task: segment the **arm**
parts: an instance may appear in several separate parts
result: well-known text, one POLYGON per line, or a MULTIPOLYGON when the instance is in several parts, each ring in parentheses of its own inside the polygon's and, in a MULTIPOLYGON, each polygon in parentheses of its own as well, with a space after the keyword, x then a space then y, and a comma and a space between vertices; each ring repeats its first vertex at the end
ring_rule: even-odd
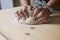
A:
POLYGON ((39 22, 43 23, 46 22, 44 23, 49 22, 52 21, 50 19, 50 15, 53 11, 54 10, 51 11, 50 9, 56 9, 60 4, 60 0, 49 0, 46 6, 44 6, 44 9, 43 7, 41 11, 37 9, 33 12, 36 12, 32 15, 35 16, 36 16, 36 18, 39 22), (39 11, 39 15, 38 13, 39 11), (48 5, 48 6, 47 7, 47 5, 48 5))
POLYGON ((29 6, 30 4, 30 0, 20 0, 22 6, 29 6))
POLYGON ((52 7, 54 9, 56 9, 60 4, 60 0, 51 0, 46 4, 52 7))

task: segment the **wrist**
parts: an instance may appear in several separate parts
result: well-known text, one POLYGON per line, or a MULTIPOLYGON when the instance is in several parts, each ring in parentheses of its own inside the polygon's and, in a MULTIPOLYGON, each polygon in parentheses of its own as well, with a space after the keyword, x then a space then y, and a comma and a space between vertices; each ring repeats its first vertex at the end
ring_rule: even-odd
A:
POLYGON ((51 13, 55 10, 50 6, 46 5, 47 6, 42 7, 48 9, 51 13))

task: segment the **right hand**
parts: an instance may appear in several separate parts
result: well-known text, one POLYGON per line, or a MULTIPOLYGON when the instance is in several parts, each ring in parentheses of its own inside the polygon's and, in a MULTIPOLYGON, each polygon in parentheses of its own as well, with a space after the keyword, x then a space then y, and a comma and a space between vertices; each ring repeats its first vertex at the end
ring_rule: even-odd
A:
POLYGON ((16 15, 17 13, 18 19, 20 19, 24 18, 25 19, 29 17, 28 8, 29 7, 23 6, 21 9, 17 10, 16 15))
POLYGON ((35 8, 32 6, 28 6, 28 7, 24 6, 20 9, 18 11, 17 9, 16 15, 17 13, 18 19, 23 19, 21 18, 25 19, 29 17, 29 11, 30 10, 34 10, 35 8), (29 8, 29 10, 27 9, 29 8))

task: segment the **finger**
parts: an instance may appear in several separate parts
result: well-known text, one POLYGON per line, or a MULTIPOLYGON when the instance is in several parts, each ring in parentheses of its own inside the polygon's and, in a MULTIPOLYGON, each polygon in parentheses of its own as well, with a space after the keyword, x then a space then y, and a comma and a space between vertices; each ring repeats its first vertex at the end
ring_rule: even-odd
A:
POLYGON ((15 17, 18 17, 18 13, 17 15, 18 11, 18 9, 15 13, 15 17))
POLYGON ((33 6, 31 4, 29 7, 28 5, 28 10, 33 10, 33 6))
POLYGON ((42 18, 41 18, 37 21, 41 24, 43 23, 43 22, 42 18))
POLYGON ((21 16, 19 14, 19 10, 17 10, 15 14, 16 14, 16 17, 21 16))
POLYGON ((41 17, 45 15, 49 16, 50 14, 51 13, 47 10, 43 8, 43 10, 39 13, 37 17, 41 17))
POLYGON ((43 23, 47 22, 47 21, 49 17, 48 16, 44 16, 42 17, 37 20, 41 23, 43 23))
POLYGON ((22 10, 22 8, 19 10, 18 11, 19 16, 22 16, 20 17, 25 18, 25 16, 22 10))
POLYGON ((44 8, 42 7, 35 7, 34 5, 33 10, 35 10, 37 8, 44 8))
POLYGON ((44 22, 46 23, 51 22, 51 18, 49 16, 44 22))
POLYGON ((29 17, 28 11, 27 7, 23 7, 22 10, 24 14, 23 14, 25 17, 29 17))
POLYGON ((36 8, 34 11, 33 16, 37 16, 42 9, 43 8, 36 8))
POLYGON ((38 19, 44 16, 45 15, 43 11, 41 11, 37 16, 38 19))
POLYGON ((32 16, 33 12, 33 6, 29 5, 31 6, 28 6, 29 17, 30 16, 32 16))
POLYGON ((17 15, 18 13, 18 19, 24 18, 23 17, 21 9, 20 11, 19 9, 17 15))
POLYGON ((15 15, 18 19, 19 21, 22 17, 20 15, 18 10, 17 10, 15 15))
POLYGON ((22 19, 23 17, 24 19, 22 9, 20 9, 21 10, 18 10, 17 14, 18 16, 18 20, 22 19))
POLYGON ((42 10, 38 15, 37 17, 38 19, 44 16, 50 16, 47 14, 49 13, 44 10, 42 10))
POLYGON ((45 14, 41 12, 35 17, 35 20, 37 20, 44 16, 45 14))

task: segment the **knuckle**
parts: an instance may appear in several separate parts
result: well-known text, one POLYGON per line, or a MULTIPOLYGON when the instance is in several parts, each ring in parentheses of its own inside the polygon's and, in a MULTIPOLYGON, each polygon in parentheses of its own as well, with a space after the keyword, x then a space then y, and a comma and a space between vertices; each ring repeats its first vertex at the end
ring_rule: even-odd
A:
POLYGON ((18 12, 18 14, 22 14, 22 11, 21 8, 18 12))
POLYGON ((28 6, 28 10, 33 10, 33 6, 28 6))

